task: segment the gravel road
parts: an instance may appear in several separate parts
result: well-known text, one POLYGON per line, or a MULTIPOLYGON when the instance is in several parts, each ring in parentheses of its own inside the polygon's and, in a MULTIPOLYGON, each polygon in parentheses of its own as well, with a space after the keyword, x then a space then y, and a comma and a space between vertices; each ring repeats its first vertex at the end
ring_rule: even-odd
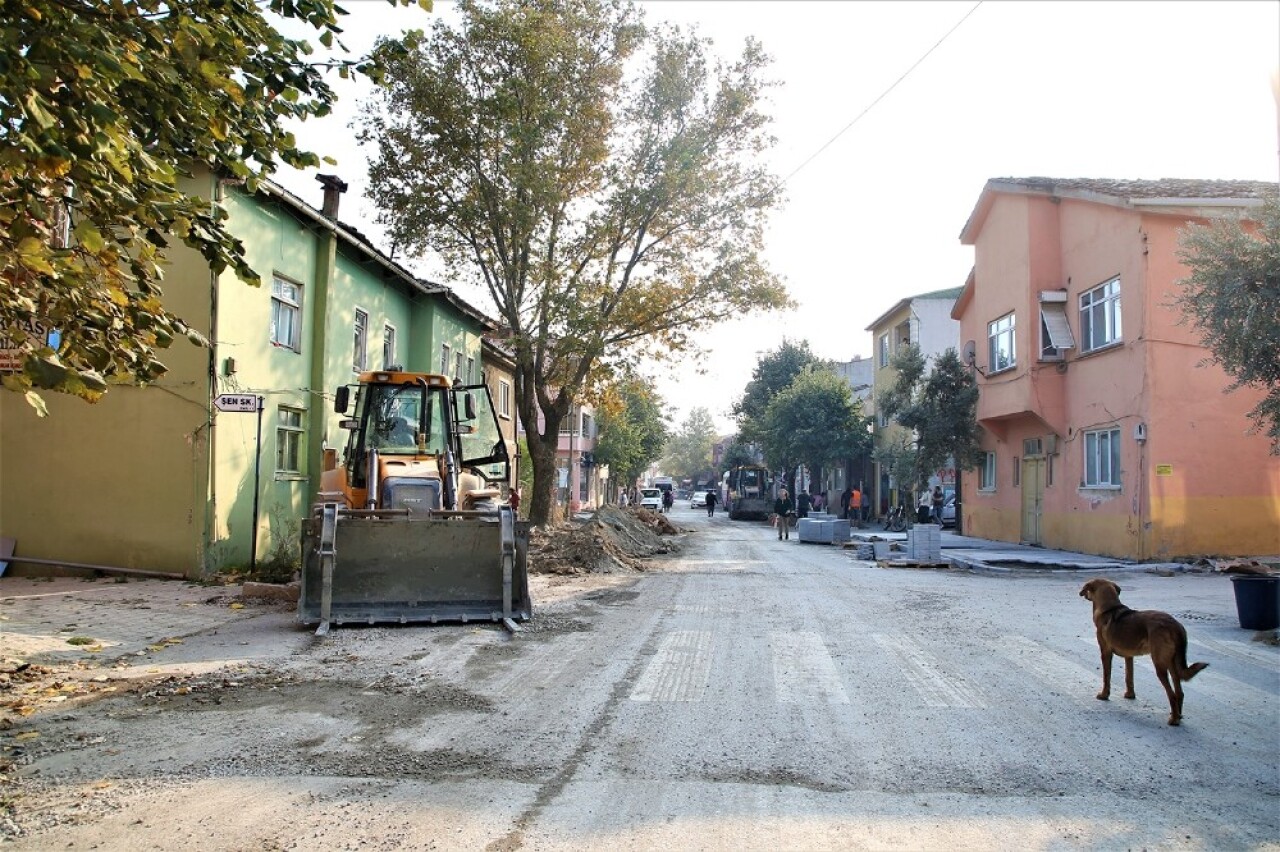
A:
POLYGON ((777 541, 768 527, 678 507, 672 518, 689 529, 678 552, 639 574, 534 578, 535 620, 516 638, 490 626, 344 628, 317 640, 277 604, 152 650, 144 672, 104 670, 115 688, 6 718, 0 729, 0 834, 5 845, 23 849, 726 849, 1280 849, 1280 649, 1238 628, 1228 580, 1207 574, 1115 574, 1127 605, 1174 613, 1191 633, 1190 660, 1211 663, 1186 689, 1184 724, 1168 728, 1165 698, 1147 659, 1137 660, 1137 700, 1096 701, 1101 673, 1088 604, 1077 593, 1087 574, 1038 571, 997 574, 880 568, 830 546, 777 541))

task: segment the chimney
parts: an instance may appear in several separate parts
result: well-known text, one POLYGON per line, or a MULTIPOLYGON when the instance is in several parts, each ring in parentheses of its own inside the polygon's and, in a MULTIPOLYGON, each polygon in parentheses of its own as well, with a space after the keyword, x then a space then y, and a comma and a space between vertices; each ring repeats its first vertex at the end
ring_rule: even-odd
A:
POLYGON ((321 211, 325 217, 336 220, 338 215, 340 200, 340 194, 345 192, 348 188, 347 184, 335 175, 320 174, 315 177, 324 187, 323 205, 321 211))

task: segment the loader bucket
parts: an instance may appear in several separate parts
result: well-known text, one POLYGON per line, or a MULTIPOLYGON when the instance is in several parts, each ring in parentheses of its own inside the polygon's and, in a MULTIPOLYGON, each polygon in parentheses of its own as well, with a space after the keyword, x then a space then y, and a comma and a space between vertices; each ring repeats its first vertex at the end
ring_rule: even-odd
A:
POLYGON ((319 625, 321 635, 331 624, 418 623, 523 620, 532 617, 527 578, 528 523, 517 523, 505 507, 500 514, 454 513, 444 515, 381 517, 342 513, 330 504, 307 520, 303 537, 304 560, 298 609, 300 622, 319 625))

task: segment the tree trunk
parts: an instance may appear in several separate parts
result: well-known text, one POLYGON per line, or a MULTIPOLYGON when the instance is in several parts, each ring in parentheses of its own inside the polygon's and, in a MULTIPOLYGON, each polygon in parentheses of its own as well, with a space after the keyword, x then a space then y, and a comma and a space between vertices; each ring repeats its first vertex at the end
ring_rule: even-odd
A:
POLYGON ((547 524, 554 513, 557 482, 556 460, 559 429, 557 422, 555 432, 548 430, 551 436, 550 440, 535 432, 527 433, 530 454, 533 470, 533 493, 530 501, 528 518, 532 524, 540 526, 547 524))

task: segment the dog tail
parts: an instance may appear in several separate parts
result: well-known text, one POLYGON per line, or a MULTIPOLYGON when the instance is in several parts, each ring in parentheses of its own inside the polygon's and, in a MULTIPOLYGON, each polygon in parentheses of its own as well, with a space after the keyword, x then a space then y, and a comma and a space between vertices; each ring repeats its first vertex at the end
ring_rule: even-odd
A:
POLYGON ((1198 662, 1188 666, 1186 660, 1187 640, 1185 636, 1180 637, 1177 657, 1176 661, 1178 669, 1178 676, 1181 681, 1189 681, 1198 673, 1210 664, 1203 662, 1198 662))

